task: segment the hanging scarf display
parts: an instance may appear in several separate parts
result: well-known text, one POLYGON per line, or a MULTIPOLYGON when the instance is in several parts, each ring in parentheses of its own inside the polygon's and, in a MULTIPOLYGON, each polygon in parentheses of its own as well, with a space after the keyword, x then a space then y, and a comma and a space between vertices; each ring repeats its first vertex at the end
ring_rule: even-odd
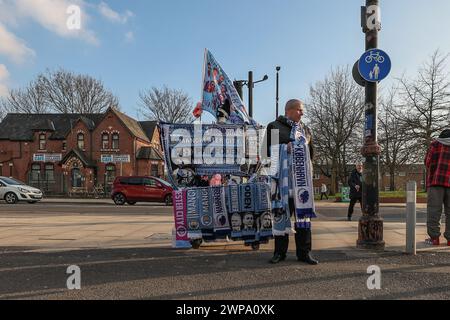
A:
POLYGON ((242 217, 239 210, 239 185, 230 185, 226 187, 226 193, 227 207, 229 215, 231 226, 231 240, 237 241, 242 239, 242 217))
POLYGON ((191 248, 188 232, 187 220, 186 203, 186 193, 185 189, 180 191, 173 191, 173 210, 175 225, 175 237, 173 247, 178 248, 191 248))
POLYGON ((273 221, 272 215, 270 211, 261 214, 259 218, 259 227, 260 225, 258 232, 259 237, 259 241, 264 242, 265 242, 270 238, 271 238, 273 234, 272 227, 272 219, 273 221))
POLYGON ((273 226, 273 236, 283 236, 290 233, 292 228, 290 217, 289 200, 289 171, 287 145, 282 143, 282 145, 272 146, 279 149, 275 152, 271 152, 272 158, 276 157, 278 158, 273 160, 279 165, 271 169, 272 173, 272 204, 273 226))
POLYGON ((200 228, 202 232, 203 239, 209 239, 213 238, 214 234, 213 214, 210 202, 209 188, 197 188, 199 206, 198 207, 199 211, 200 223, 200 228))
POLYGON ((255 210, 255 185, 253 184, 243 184, 239 186, 240 190, 239 189, 240 195, 239 200, 240 212, 254 212, 255 210))
POLYGON ((202 238, 202 234, 200 226, 199 203, 199 190, 193 189, 186 189, 186 212, 188 231, 188 235, 191 240, 200 239, 202 238))
POLYGON ((230 232, 230 226, 227 212, 226 207, 225 194, 224 187, 210 187, 210 198, 212 207, 214 226, 214 234, 217 236, 227 236, 230 232))
POLYGON ((291 136, 293 139, 293 149, 291 153, 291 162, 293 193, 295 208, 296 228, 306 229, 311 228, 311 218, 315 218, 314 190, 312 174, 312 168, 309 147, 304 128, 297 124, 293 124, 291 136))
POLYGON ((255 185, 256 192, 255 211, 258 212, 265 212, 269 210, 270 208, 270 192, 269 185, 264 183, 259 183, 255 185))

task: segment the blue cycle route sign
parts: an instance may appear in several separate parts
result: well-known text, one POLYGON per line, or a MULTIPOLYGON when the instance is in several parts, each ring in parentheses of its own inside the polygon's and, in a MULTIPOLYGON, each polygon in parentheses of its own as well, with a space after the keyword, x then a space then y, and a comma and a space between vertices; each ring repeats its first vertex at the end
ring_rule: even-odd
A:
POLYGON ((371 82, 378 82, 384 79, 389 75, 391 68, 391 60, 387 53, 382 50, 378 49, 371 49, 364 53, 361 57, 358 64, 359 73, 366 81, 371 82))

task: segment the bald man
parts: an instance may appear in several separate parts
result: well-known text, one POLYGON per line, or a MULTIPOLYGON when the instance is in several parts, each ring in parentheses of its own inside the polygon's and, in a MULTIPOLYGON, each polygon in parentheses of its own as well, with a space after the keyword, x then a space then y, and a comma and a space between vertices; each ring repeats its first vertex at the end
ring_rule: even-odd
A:
MULTIPOLYGON (((288 144, 288 152, 292 152, 291 135, 292 127, 291 123, 293 122, 298 123, 300 128, 303 128, 309 146, 311 158, 312 159, 314 154, 314 150, 312 140, 312 135, 310 130, 301 120, 304 114, 304 103, 296 98, 287 102, 285 109, 285 116, 281 116, 273 122, 268 125, 266 134, 269 154, 271 143, 272 145, 271 136, 272 130, 278 130, 279 134, 279 144, 288 144)), ((296 252, 298 261, 304 262, 313 265, 317 265, 318 261, 314 259, 311 255, 312 242, 311 229, 296 228, 295 240, 296 244, 296 252)), ((274 255, 270 262, 276 264, 286 259, 289 242, 289 234, 282 236, 275 236, 275 248, 274 255)), ((290 194, 289 205, 291 214, 295 212, 295 203, 294 199, 290 194)), ((296 130, 296 138, 297 140, 301 134, 301 130, 296 130)))

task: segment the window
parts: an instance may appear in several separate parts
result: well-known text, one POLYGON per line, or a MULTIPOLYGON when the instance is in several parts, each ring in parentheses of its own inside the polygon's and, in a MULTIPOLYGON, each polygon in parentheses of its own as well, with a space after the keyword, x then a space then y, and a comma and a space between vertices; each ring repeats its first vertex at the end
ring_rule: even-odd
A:
POLYGON ((157 164, 151 164, 151 175, 156 177, 156 175, 157 177, 159 173, 158 166, 157 164))
POLYGON ((55 180, 54 171, 54 165, 52 164, 46 164, 45 167, 45 177, 46 181, 53 181, 55 180))
POLYGON ((129 178, 128 181, 128 185, 132 185, 137 186, 143 185, 143 179, 141 178, 137 178, 138 177, 134 178, 129 178))
POLYGON ((111 184, 114 182, 116 173, 116 168, 114 164, 108 164, 105 169, 106 169, 106 184, 111 184))
POLYGON ((319 180, 321 177, 320 173, 314 173, 314 178, 312 179, 316 180, 319 180))
POLYGON ((399 172, 399 176, 402 177, 406 177, 406 172, 399 172))
POLYGON ((144 186, 152 187, 156 187, 156 181, 152 179, 146 178, 143 179, 144 186))
POLYGON ((84 134, 83 133, 79 133, 77 136, 77 145, 80 150, 84 150, 85 148, 84 138, 84 134))
POLYGON ((102 136, 102 149, 108 149, 109 147, 109 134, 107 133, 103 133, 102 136))
POLYGON ((320 196, 320 187, 314 187, 314 192, 315 194, 319 194, 320 196))
POLYGON ((62 151, 66 151, 67 149, 67 142, 65 141, 63 141, 62 146, 62 151))
POLYGON ((46 135, 44 134, 40 134, 39 137, 39 150, 45 150, 46 148, 46 135))
POLYGON ((34 163, 36 164, 32 164, 31 171, 31 181, 39 181, 40 179, 40 172, 41 168, 40 164, 34 163))
POLYGON ((118 133, 114 133, 112 136, 112 149, 119 149, 119 135, 118 133))

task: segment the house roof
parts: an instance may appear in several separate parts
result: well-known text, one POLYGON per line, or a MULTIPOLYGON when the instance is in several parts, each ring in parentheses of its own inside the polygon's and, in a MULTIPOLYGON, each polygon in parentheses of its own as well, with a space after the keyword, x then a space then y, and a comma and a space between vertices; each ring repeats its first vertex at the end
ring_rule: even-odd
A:
POLYGON ((140 122, 111 107, 106 113, 92 114, 28 114, 8 113, 0 124, 0 140, 25 141, 33 141, 34 131, 47 131, 51 132, 49 139, 54 140, 64 140, 69 133, 71 129, 75 126, 78 121, 82 121, 90 131, 94 130, 98 124, 102 121, 108 112, 113 112, 130 132, 134 136, 144 141, 150 142, 153 138, 153 134, 157 125, 157 121, 144 121, 140 122))
POLYGON ((138 151, 137 156, 136 154, 136 159, 141 159, 150 160, 161 161, 163 160, 163 156, 162 155, 158 150, 153 147, 141 147, 138 151))
POLYGON ((151 140, 153 137, 154 132, 158 124, 158 122, 156 121, 140 121, 139 123, 142 128, 144 131, 147 137, 151 140))
POLYGON ((6 115, 6 116, 0 124, 0 140, 27 141, 33 141, 33 136, 35 131, 51 131, 50 139, 59 140, 64 139, 76 123, 78 121, 83 121, 90 130, 93 130, 103 117, 103 114, 23 114, 11 113, 6 115))
POLYGON ((140 139, 145 141, 150 142, 152 137, 147 136, 142 127, 140 123, 136 120, 130 117, 125 114, 114 109, 109 109, 113 111, 122 122, 130 131, 134 136, 140 139))
POLYGON ((96 167, 96 162, 89 159, 85 154, 85 153, 80 150, 76 148, 71 150, 62 158, 61 163, 62 164, 66 163, 67 160, 73 157, 75 157, 79 159, 86 167, 96 167))

